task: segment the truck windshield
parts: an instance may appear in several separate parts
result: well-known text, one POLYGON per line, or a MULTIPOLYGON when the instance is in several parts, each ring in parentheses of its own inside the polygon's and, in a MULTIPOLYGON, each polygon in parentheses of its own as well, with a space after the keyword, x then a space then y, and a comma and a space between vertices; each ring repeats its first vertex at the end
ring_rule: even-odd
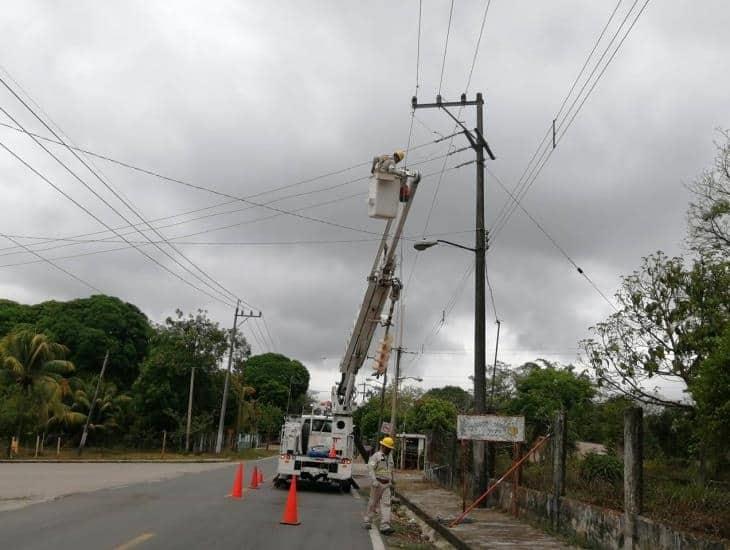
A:
POLYGON ((330 420, 312 419, 312 427, 311 431, 316 432, 314 431, 321 432, 327 432, 331 433, 332 429, 332 424, 330 420))

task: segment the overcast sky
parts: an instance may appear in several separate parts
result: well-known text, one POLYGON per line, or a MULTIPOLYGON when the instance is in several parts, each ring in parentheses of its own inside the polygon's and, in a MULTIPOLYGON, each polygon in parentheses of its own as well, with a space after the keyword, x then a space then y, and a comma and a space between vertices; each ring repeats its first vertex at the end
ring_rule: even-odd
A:
MULTIPOLYGON (((370 157, 408 145, 411 98, 418 82, 419 101, 433 101, 439 89, 446 100, 481 91, 486 99, 486 136, 497 157, 488 167, 510 188, 515 186, 616 5, 616 1, 491 1, 469 89, 465 90, 486 2, 456 0, 444 64, 450 1, 423 0, 417 82, 418 2, 41 2, 5 2, 0 23, 0 75, 46 120, 52 119, 77 146, 175 178, 259 202, 283 199, 269 205, 281 211, 255 207, 93 159, 97 172, 146 218, 162 226, 215 214, 158 230, 168 239, 181 241, 177 248, 223 286, 264 312, 277 351, 305 362, 312 374, 312 389, 326 390, 338 379, 337 366, 360 301, 383 221, 368 219, 365 198, 370 157), (272 189, 356 165, 354 169, 271 193, 272 189), (284 214, 283 209, 333 224, 284 214)), ((650 2, 526 195, 523 205, 607 295, 651 252, 682 253, 688 194, 683 186, 713 162, 715 127, 729 127, 730 4, 723 0, 661 2, 650 2)), ((611 308, 519 209, 494 237, 487 264, 502 327, 500 359, 514 365, 539 357, 570 363, 590 326, 608 316, 611 308)), ((423 387, 456 384, 469 388, 473 362, 473 275, 460 285, 474 258, 457 248, 435 247, 416 258, 410 242, 405 248, 406 316, 404 346, 425 354, 406 357, 405 375, 424 377, 423 387)), ((117 242, 34 244, 43 258, 60 258, 57 264, 102 291, 138 305, 155 322, 179 309, 202 309, 227 326, 234 311, 178 279, 133 248, 81 256, 126 245, 111 233, 98 233, 117 242)), ((0 148, 0 232, 8 235, 67 237, 103 231, 105 227, 0 148)), ((473 245, 475 168, 474 164, 423 179, 405 232, 412 238, 435 236, 473 245)), ((29 253, 0 249, 0 296, 25 303, 87 296, 96 292, 29 253)), ((110 227, 128 224, 26 136, 0 126, 0 141, 110 227)), ((454 129, 444 112, 418 110, 410 144, 424 145, 454 129)), ((47 146, 129 221, 140 221, 63 147, 47 146)), ((606 62, 645 0, 621 2, 583 78, 590 72, 632 4, 636 6, 602 63, 606 62)), ((5 88, 1 88, 0 106, 30 131, 51 135, 5 88)), ((487 225, 492 227, 507 197, 491 175, 487 175, 487 225)), ((471 150, 416 165, 426 175, 473 159, 471 150)), ((140 249, 195 286, 204 286, 155 247, 140 249)), ((409 162, 444 156, 449 140, 410 151, 409 162)), ((269 350, 262 324, 243 327, 256 353, 269 350)), ((488 314, 488 362, 492 362, 495 328, 491 304, 488 314)), ((473 110, 461 116, 473 128, 473 110)), ((464 137, 457 137, 452 146, 465 147, 464 137)))

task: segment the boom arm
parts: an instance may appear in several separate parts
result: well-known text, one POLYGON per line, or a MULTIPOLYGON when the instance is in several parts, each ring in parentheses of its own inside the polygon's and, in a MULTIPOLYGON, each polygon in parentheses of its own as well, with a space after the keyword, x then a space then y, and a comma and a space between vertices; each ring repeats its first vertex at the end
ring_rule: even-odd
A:
POLYGON ((394 220, 388 220, 373 266, 367 279, 368 285, 352 332, 348 341, 345 353, 340 364, 341 379, 333 396, 333 406, 336 412, 346 413, 351 411, 356 376, 364 362, 389 294, 394 301, 398 298, 400 283, 395 277, 397 247, 420 180, 420 174, 401 170, 395 172, 403 179, 411 178, 411 185, 408 200, 403 206, 397 219, 395 231, 390 236, 390 230, 394 220))

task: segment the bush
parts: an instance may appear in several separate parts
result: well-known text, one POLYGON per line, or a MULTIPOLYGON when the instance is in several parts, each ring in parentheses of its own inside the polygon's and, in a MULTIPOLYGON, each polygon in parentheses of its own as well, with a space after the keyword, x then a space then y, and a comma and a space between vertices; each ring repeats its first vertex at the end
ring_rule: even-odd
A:
POLYGON ((623 476, 623 465, 622 461, 613 455, 589 453, 579 462, 579 474, 582 479, 588 482, 604 481, 603 482, 615 483, 621 480, 623 476))

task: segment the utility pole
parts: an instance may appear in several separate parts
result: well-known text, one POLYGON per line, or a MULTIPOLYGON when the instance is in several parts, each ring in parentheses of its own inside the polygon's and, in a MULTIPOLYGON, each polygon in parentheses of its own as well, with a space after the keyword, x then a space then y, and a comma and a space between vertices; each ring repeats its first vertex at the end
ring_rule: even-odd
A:
MULTIPOLYGON (((481 93, 477 93, 475 101, 467 101, 466 94, 462 94, 459 102, 443 102, 441 95, 437 95, 435 103, 419 104, 416 97, 412 97, 412 106, 414 110, 421 108, 440 108, 449 115, 461 129, 463 133, 476 153, 476 204, 475 237, 475 295, 474 318, 474 380, 475 414, 486 414, 486 323, 485 262, 487 239, 485 228, 485 150, 492 160, 496 159, 483 136, 483 109, 484 101, 481 93), (473 132, 469 131, 460 120, 449 111, 448 107, 476 106, 476 127, 473 132)), ((488 473, 485 442, 473 441, 473 468, 475 479, 473 486, 474 495, 478 497, 486 491, 488 484, 488 473)))
POLYGON ((185 448, 186 452, 190 452, 190 443, 191 425, 192 415, 193 393, 195 373, 196 366, 191 367, 191 374, 189 388, 189 397, 187 413, 186 434, 185 448))
POLYGON ((90 422, 98 395, 101 384, 109 358, 109 350, 107 350, 105 356, 102 366, 99 378, 97 382, 93 398, 89 408, 89 412, 84 427, 78 450, 78 455, 81 455, 87 439, 90 422))
POLYGON ((262 313, 255 314, 251 310, 248 314, 243 311, 239 312, 240 306, 240 298, 235 309, 233 327, 231 333, 230 345, 227 370, 224 383, 224 387, 220 413, 219 423, 215 450, 216 454, 222 453, 224 423, 225 419, 229 382, 232 366, 233 356, 234 352, 238 318, 244 318, 244 322, 249 318, 254 318, 261 317, 262 313))
MULTIPOLYGON (((196 367, 193 365, 191 369, 191 374, 189 388, 189 397, 187 413, 186 432, 185 448, 186 452, 190 452, 190 440, 192 416, 192 411, 194 387, 195 371, 196 367)), ((193 362, 194 364, 197 349, 198 339, 197 333, 193 346, 193 362)))

